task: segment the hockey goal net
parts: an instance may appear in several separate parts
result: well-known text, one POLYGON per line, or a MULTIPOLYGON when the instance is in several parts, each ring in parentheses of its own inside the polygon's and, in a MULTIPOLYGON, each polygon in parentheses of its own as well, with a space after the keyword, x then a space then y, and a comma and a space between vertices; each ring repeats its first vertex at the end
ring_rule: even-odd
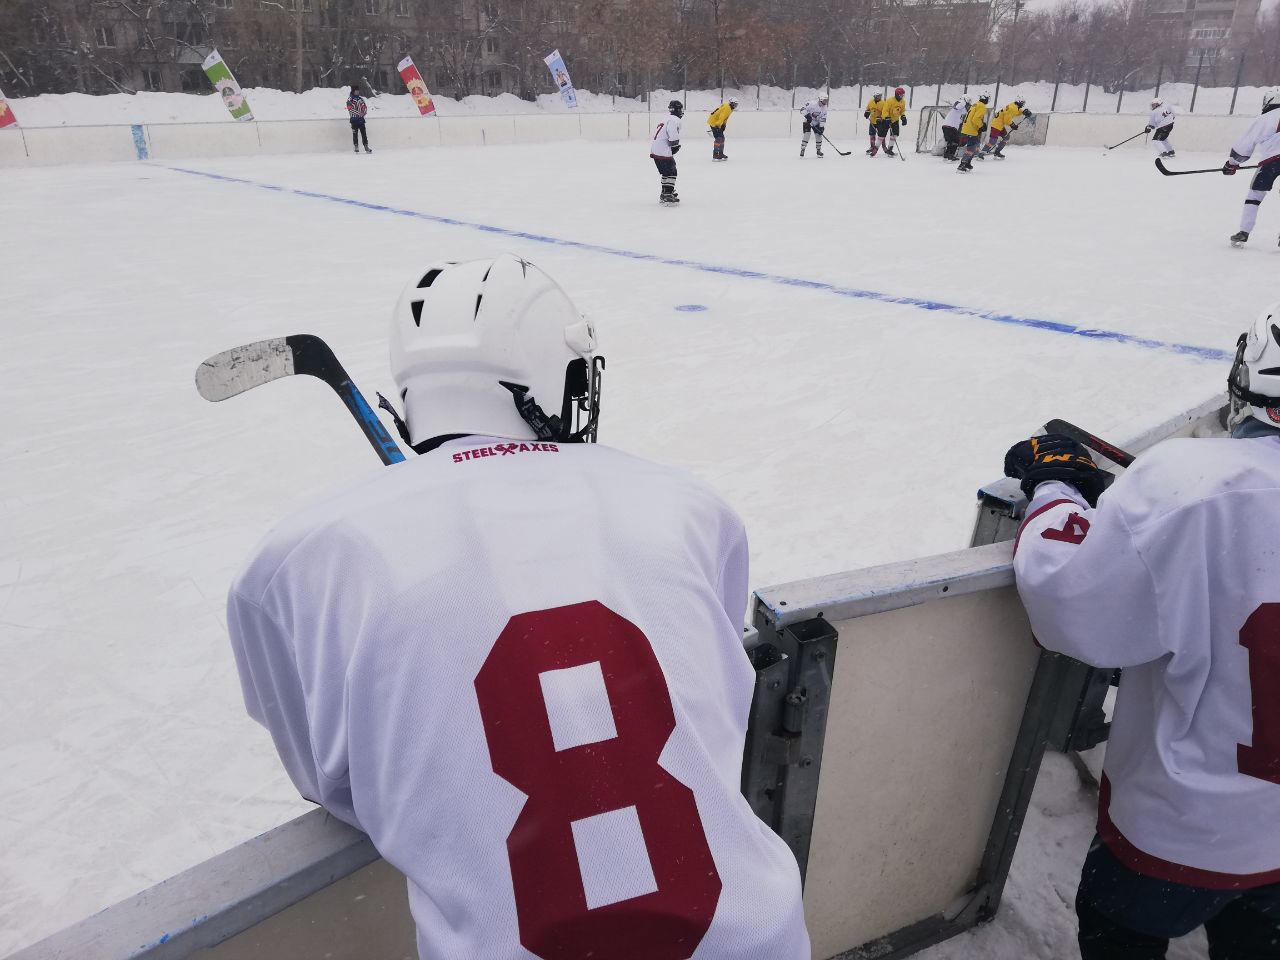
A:
POLYGON ((941 157, 945 147, 945 141, 942 131, 942 122, 949 109, 949 105, 935 105, 922 107, 919 112, 919 123, 917 127, 916 153, 930 153, 941 157))

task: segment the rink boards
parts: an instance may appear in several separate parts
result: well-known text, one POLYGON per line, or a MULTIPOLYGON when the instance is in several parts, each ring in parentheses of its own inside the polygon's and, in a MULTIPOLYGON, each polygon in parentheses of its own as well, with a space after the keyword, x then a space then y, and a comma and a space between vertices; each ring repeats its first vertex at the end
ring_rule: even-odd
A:
MULTIPOLYGON (((1013 585, 1011 537, 1017 514, 994 518, 985 507, 979 509, 975 538, 997 541, 960 551, 805 580, 757 591, 744 643, 758 673, 744 762, 743 791, 755 811, 781 835, 798 857, 805 879, 805 907, 815 958, 898 959, 994 917, 1042 757, 1054 729, 1077 719, 1086 687, 1078 663, 1037 649, 1013 585)), ((337 960, 398 960, 416 953, 403 876, 379 858, 366 836, 316 809, 15 954, 9 960, 54 960, 58 958, 255 960, 288 956, 324 956, 337 960)), ((1224 401, 1217 396, 1121 444, 1136 453, 1167 437, 1218 433, 1224 401)))
MULTIPOLYGON (((345 119, 45 127, 11 127, 0 131, 0 168, 84 163, 350 151, 350 129, 345 119)), ((574 141, 649 141, 662 113, 584 113, 370 119, 369 128, 373 149, 525 144, 574 141)), ((1126 139, 1146 121, 1131 114, 1045 113, 1016 133, 1014 143, 1069 147, 1096 147, 1126 139)), ((1251 116, 1180 115, 1173 136, 1179 149, 1223 151, 1248 127, 1251 116)), ((798 111, 742 111, 734 113, 728 134, 731 139, 777 139, 800 136, 801 123, 798 111)), ((867 124, 858 111, 830 111, 828 127, 844 150, 861 144, 867 124)), ((700 118, 690 115, 685 122, 701 138, 700 118)), ((909 129, 903 139, 915 139, 909 129)))

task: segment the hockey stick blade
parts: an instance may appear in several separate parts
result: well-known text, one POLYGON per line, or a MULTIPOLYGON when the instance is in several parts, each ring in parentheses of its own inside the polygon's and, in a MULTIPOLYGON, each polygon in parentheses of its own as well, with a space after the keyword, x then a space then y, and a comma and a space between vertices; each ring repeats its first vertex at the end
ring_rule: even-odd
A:
POLYGON ((323 381, 338 395, 384 464, 398 463, 406 458, 326 343, 316 335, 300 334, 256 342, 227 350, 208 358, 198 367, 195 378, 197 390, 204 399, 216 402, 238 395, 263 384, 292 375, 309 375, 323 381))
MULTIPOLYGON (((1175 171, 1168 169, 1163 162, 1163 158, 1156 157, 1155 161, 1155 165, 1160 172, 1166 176, 1175 176, 1196 174, 1217 173, 1222 173, 1222 168, 1220 167, 1175 171)), ((1254 165, 1238 166, 1237 170, 1248 170, 1257 169, 1260 165, 1255 163, 1254 165)))
POLYGON ((1128 468, 1134 461, 1134 456, 1118 447, 1062 419, 1052 419, 1045 424, 1045 432, 1065 435, 1100 454, 1122 467, 1128 468))

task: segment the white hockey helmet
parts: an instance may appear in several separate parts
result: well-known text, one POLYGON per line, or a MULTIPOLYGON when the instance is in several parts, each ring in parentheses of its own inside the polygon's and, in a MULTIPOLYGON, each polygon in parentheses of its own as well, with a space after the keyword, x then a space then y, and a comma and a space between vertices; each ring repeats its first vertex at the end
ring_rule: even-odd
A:
POLYGON ((739 106, 740 102, 738 97, 735 96, 728 99, 728 103, 730 107, 735 109, 739 106))
POLYGON ((1248 417, 1253 417, 1271 426, 1280 425, 1280 303, 1275 303, 1262 312, 1248 331, 1240 335, 1234 360, 1228 380, 1230 403, 1228 428, 1232 429, 1248 417))
POLYGON ((1262 112, 1267 112, 1268 110, 1280 107, 1280 87, 1272 87, 1263 92, 1262 103, 1262 112))
POLYGON ((494 259, 431 264, 415 275, 400 297, 392 319, 390 367, 405 409, 407 442, 422 453, 452 435, 474 435, 562 442, 595 441, 604 358, 598 355, 594 325, 578 312, 565 292, 542 269, 507 253, 494 259))
POLYGON ((829 95, 824 93, 819 95, 818 102, 822 104, 829 104, 829 95))
POLYGON ((989 104, 991 98, 989 93, 983 91, 978 97, 979 101, 985 104, 989 104))
POLYGON ((1152 99, 1150 103, 1150 108, 1154 110, 1162 106, 1164 102, 1162 99, 1157 97, 1152 99))
POLYGON ((965 104, 971 107, 975 103, 972 95, 966 92, 962 95, 962 99, 965 104))

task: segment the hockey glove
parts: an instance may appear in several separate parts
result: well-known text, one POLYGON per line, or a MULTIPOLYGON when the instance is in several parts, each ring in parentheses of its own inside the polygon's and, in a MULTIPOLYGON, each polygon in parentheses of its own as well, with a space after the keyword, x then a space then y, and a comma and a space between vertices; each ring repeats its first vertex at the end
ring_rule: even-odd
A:
POLYGON ((904 115, 901 119, 900 124, 904 129, 907 125, 907 117, 904 115))
POLYGON ((1019 129, 1019 124, 1017 123, 1011 123, 1011 129, 1015 131, 1019 129))
POLYGON ((1096 506, 1098 498, 1106 486, 1104 477, 1084 446, 1071 438, 1058 434, 1048 434, 1015 443, 1006 454, 1004 465, 1005 475, 1020 481, 1022 490, 1029 501, 1034 495, 1035 489, 1040 483, 1055 480, 1072 485, 1086 500, 1090 506, 1096 506))
POLYGON ((1235 174, 1238 169, 1238 164, 1231 160, 1228 160, 1224 165, 1222 169, 1222 173, 1229 176, 1235 174))
POLYGON ((1153 127, 1149 125, 1148 124, 1145 128, 1144 132, 1148 133, 1152 131, 1153 127))
POLYGON ((672 154, 673 156, 679 152, 681 148, 681 144, 672 144, 671 147, 672 154))
POLYGON ((868 111, 864 111, 864 118, 869 119, 869 109, 868 111))

